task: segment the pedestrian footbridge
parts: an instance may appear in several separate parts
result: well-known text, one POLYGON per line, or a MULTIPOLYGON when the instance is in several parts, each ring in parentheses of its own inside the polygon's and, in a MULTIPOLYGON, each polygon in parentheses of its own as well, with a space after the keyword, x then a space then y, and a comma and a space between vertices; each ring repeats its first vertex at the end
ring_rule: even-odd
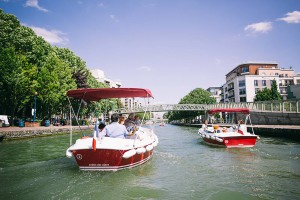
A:
POLYGON ((241 102, 237 103, 231 102, 226 103, 206 104, 160 104, 144 106, 143 107, 122 109, 114 110, 118 113, 133 113, 149 111, 152 112, 156 112, 179 111, 205 111, 216 108, 247 108, 251 111, 258 112, 270 112, 293 113, 300 113, 300 99, 290 101, 274 101, 252 102, 241 102))

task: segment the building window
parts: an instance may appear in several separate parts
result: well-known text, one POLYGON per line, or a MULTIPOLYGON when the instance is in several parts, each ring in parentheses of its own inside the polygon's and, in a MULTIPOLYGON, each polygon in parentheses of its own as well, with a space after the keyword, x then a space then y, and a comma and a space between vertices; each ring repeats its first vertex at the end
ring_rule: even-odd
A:
POLYGON ((249 71, 249 67, 242 67, 242 73, 250 72, 249 71))
POLYGON ((276 76, 278 76, 278 73, 275 73, 276 76))
POLYGON ((262 86, 266 86, 266 80, 262 80, 262 86))
POLYGON ((241 80, 240 82, 239 80, 239 87, 245 87, 245 80, 241 80))
POLYGON ((245 95, 246 93, 246 89, 244 88, 240 89, 239 90, 239 94, 241 95, 245 95))
POLYGON ((246 102, 246 97, 240 97, 240 102, 246 102))
POLYGON ((254 86, 258 86, 258 80, 254 80, 254 86))
POLYGON ((257 94, 257 93, 260 89, 259 88, 255 88, 255 94, 257 94))

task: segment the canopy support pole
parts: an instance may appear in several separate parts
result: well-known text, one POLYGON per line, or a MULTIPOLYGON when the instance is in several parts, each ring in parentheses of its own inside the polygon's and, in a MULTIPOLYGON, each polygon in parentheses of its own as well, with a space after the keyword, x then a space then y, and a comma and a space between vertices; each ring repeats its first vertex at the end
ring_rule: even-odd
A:
MULTIPOLYGON (((72 144, 72 112, 71 111, 72 107, 70 104, 70 147, 72 144)), ((68 99, 69 99, 69 98, 68 97, 68 99)))
MULTIPOLYGON (((78 120, 78 116, 76 116, 76 114, 73 108, 70 100, 68 96, 68 99, 70 107, 70 113, 72 111, 74 115, 76 121, 83 136, 84 136, 83 132, 80 125, 78 120)), ((70 114, 70 120, 72 120, 72 114, 70 114)))

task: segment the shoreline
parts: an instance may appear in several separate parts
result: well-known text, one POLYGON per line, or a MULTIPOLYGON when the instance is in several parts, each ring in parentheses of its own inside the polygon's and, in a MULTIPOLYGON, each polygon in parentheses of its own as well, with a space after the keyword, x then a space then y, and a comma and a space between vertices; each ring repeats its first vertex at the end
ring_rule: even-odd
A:
POLYGON ((12 126, 8 127, 1 127, 0 130, 0 141, 3 140, 10 140, 23 139, 37 137, 51 136, 53 135, 66 134, 70 132, 70 131, 72 127, 72 132, 78 132, 82 131, 92 133, 94 126, 52 126, 44 127, 46 126, 32 127, 19 127, 12 126))

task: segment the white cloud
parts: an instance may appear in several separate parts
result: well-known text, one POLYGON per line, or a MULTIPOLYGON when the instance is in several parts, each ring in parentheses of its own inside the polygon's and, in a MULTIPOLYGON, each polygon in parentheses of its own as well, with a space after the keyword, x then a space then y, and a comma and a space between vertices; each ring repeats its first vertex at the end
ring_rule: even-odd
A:
POLYGON ((48 10, 38 5, 38 0, 27 0, 25 6, 26 7, 32 7, 36 8, 41 11, 46 12, 48 12, 48 10))
POLYGON ((151 71, 151 68, 147 66, 142 66, 136 69, 139 69, 137 70, 144 71, 151 71))
POLYGON ((257 33, 266 33, 272 29, 272 22, 261 22, 257 23, 251 24, 245 27, 244 30, 254 34, 257 33))
POLYGON ((116 16, 112 14, 108 16, 113 20, 113 21, 118 22, 120 21, 116 18, 116 16))
POLYGON ((103 4, 102 2, 98 4, 98 7, 103 8, 105 7, 104 2, 103 4))
POLYGON ((61 44, 61 45, 65 44, 69 41, 67 37, 65 37, 66 34, 60 31, 56 30, 48 30, 43 28, 32 26, 27 26, 29 27, 39 36, 43 37, 46 41, 53 45, 57 44, 61 44))
POLYGON ((292 12, 288 12, 286 15, 286 17, 282 18, 277 19, 280 20, 284 21, 288 23, 300 23, 300 11, 296 11, 292 12))

